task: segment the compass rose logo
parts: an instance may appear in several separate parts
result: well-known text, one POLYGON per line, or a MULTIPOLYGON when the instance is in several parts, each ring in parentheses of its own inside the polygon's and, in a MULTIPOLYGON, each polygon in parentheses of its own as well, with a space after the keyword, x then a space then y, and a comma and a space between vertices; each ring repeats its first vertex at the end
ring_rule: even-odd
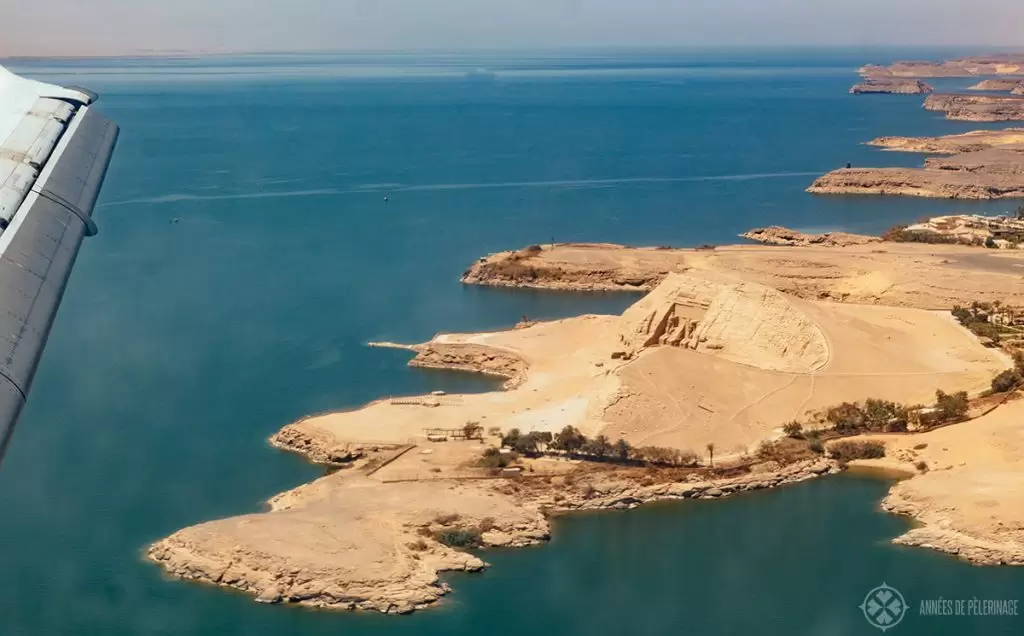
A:
POLYGON ((863 603, 859 606, 868 622, 873 626, 884 632, 900 623, 908 609, 907 603, 899 591, 883 582, 883 584, 871 590, 866 596, 863 603))

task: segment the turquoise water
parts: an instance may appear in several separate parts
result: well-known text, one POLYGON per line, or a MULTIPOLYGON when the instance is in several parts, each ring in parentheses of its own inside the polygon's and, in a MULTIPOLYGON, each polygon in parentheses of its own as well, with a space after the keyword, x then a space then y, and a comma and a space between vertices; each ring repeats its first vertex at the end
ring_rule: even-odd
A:
MULTIPOLYGON (((404 352, 365 348, 367 340, 419 341, 437 332, 508 327, 525 314, 540 319, 621 310, 634 299, 622 295, 560 294, 463 288, 456 279, 481 253, 553 239, 684 245, 731 242, 748 227, 776 223, 807 229, 874 231, 927 214, 955 210, 1002 211, 1007 204, 809 196, 802 191, 816 175, 844 163, 915 165, 921 157, 879 152, 858 144, 878 135, 963 132, 979 125, 948 122, 919 108, 920 98, 854 98, 845 94, 861 62, 915 56, 906 51, 799 51, 485 56, 268 56, 170 60, 17 61, 11 66, 41 79, 86 85, 102 93, 101 109, 122 124, 122 137, 96 216, 101 232, 84 245, 21 423, 0 473, 0 635, 44 634, 535 633, 551 628, 573 633, 873 633, 856 609, 867 590, 885 580, 912 598, 1024 598, 1024 571, 972 568, 944 556, 887 545, 905 524, 875 511, 885 483, 846 477, 710 505, 694 503, 560 519, 550 546, 485 555, 496 567, 481 576, 453 576, 455 591, 443 608, 400 619, 257 606, 241 595, 165 580, 139 557, 145 544, 190 523, 257 510, 266 497, 315 477, 316 468, 266 447, 266 436, 305 413, 357 405, 383 395, 433 390, 480 391, 494 386, 476 377, 408 370, 404 352)), ((907 617, 898 633, 1020 633, 1021 620, 907 617)))

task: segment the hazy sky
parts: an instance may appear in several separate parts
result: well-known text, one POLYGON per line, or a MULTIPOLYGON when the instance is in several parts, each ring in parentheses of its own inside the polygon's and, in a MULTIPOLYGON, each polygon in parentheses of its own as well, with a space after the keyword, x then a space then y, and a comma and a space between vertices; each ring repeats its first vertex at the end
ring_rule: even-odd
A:
POLYGON ((610 46, 638 46, 882 44, 1024 45, 1024 0, 45 0, 45 11, 36 0, 10 0, 0 11, 0 55, 69 54, 118 54, 149 50, 226 51, 334 49, 445 49, 610 46))

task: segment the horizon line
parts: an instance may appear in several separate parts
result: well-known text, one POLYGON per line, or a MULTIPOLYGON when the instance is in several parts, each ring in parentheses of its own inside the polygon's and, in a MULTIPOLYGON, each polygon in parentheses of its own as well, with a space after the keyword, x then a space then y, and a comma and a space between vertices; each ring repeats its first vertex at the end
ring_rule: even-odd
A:
POLYGON ((248 49, 226 50, 140 50, 117 53, 61 54, 0 54, 0 60, 26 61, 35 60, 66 60, 140 58, 158 59, 269 55, 433 55, 558 53, 597 54, 604 53, 710 51, 780 51, 809 50, 826 51, 849 50, 976 50, 993 53, 1014 53, 1024 51, 1024 44, 872 44, 774 44, 640 45, 535 46, 526 48, 509 47, 425 48, 395 49, 248 49))

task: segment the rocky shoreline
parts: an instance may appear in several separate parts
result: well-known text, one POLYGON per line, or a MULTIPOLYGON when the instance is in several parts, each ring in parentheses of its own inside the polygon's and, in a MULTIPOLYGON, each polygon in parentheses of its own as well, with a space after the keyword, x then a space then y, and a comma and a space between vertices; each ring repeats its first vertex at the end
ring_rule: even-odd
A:
MULTIPOLYGON (((950 199, 981 200, 1024 198, 1024 172, 1008 171, 988 171, 985 164, 973 166, 963 163, 958 170, 953 167, 933 169, 879 168, 855 168, 835 170, 817 179, 806 191, 813 194, 892 195, 950 199)), ((1016 164, 1009 164, 1011 168, 1016 164)))
POLYGON ((980 200, 1024 197, 1024 131, 1018 127, 998 131, 974 131, 964 134, 927 138, 886 137, 872 140, 869 145, 900 151, 943 154, 948 156, 928 158, 923 168, 844 168, 832 171, 814 181, 806 191, 817 194, 858 194, 891 195, 980 200))
MULTIPOLYGON (((257 602, 294 604, 320 608, 375 611, 390 614, 405 614, 432 606, 452 589, 437 576, 448 571, 477 572, 489 566, 480 556, 447 547, 420 529, 438 528, 440 516, 407 519, 402 531, 410 543, 399 547, 393 575, 380 580, 345 578, 344 567, 302 567, 271 554, 242 545, 224 546, 224 550, 210 550, 194 529, 187 529, 151 545, 146 557, 162 566, 171 577, 235 589, 254 596, 257 602)), ((481 534, 481 547, 525 547, 546 541, 550 535, 549 516, 577 511, 630 509, 654 501, 690 499, 718 499, 740 493, 786 486, 840 471, 838 464, 829 460, 813 460, 739 477, 705 480, 693 476, 690 481, 639 485, 635 477, 593 475, 596 479, 579 478, 571 487, 564 478, 552 478, 549 483, 534 479, 461 482, 455 488, 482 491, 489 498, 503 499, 518 510, 518 515, 479 518, 452 512, 461 524, 475 526, 486 523, 488 529, 481 534)), ((285 515, 304 490, 315 487, 327 478, 271 499, 271 511, 262 516, 285 515)), ((426 487, 453 488, 439 481, 426 487)))
POLYGON ((990 122, 1024 120, 1024 96, 1014 95, 1003 96, 991 95, 937 94, 931 94, 925 101, 922 107, 927 110, 941 112, 945 114, 946 119, 957 121, 990 122))
MULTIPOLYGON (((651 292, 620 316, 586 316, 547 323, 525 322, 506 332, 440 335, 421 345, 375 344, 414 351, 409 366, 479 373, 505 379, 502 393, 450 396, 443 393, 376 400, 358 409, 301 418, 270 437, 270 444, 331 468, 322 478, 271 498, 267 512, 216 520, 183 529, 151 545, 145 555, 173 577, 239 590, 262 602, 401 615, 434 606, 451 590, 439 574, 488 568, 477 548, 531 546, 550 539, 552 517, 577 511, 630 509, 654 501, 720 498, 790 485, 843 471, 846 465, 825 456, 819 442, 779 439, 792 417, 819 416, 825 406, 867 398, 921 400, 936 388, 977 391, 1007 364, 954 321, 931 310, 983 299, 1012 304, 1024 297, 1012 260, 987 261, 959 246, 880 244, 881 238, 838 232, 812 234, 775 226, 750 230, 743 238, 788 249, 728 246, 630 248, 611 244, 537 244, 480 258, 460 278, 466 284, 586 291, 651 292), (521 434, 547 437, 530 449, 515 445, 521 434), (578 447, 553 445, 556 434, 581 437, 578 447), (712 468, 701 468, 692 448, 708 448, 712 468)), ((936 549, 977 564, 1024 564, 1024 500, 1024 479, 999 464, 1022 453, 1015 424, 1024 413, 1000 413, 967 426, 893 437, 885 442, 906 478, 893 486, 881 507, 921 522, 893 542, 936 549), (980 500, 966 483, 1002 491, 1010 503, 980 500), (954 467, 948 448, 971 451, 954 467)), ((869 143, 886 149, 943 154, 919 168, 846 168, 817 179, 808 192, 904 195, 972 199, 1024 197, 1024 128, 930 138, 883 137, 869 143)), ((928 94, 933 87, 914 78, 1013 75, 1024 71, 1024 56, 991 56, 938 63, 904 62, 860 69, 867 78, 850 93, 928 94)), ((1024 96, 930 95, 924 107, 967 122, 1024 119, 1024 96)), ((980 83, 974 90, 1017 90, 1002 78, 980 83)))
MULTIPOLYGON (((630 272, 619 268, 602 270, 598 267, 580 267, 562 266, 555 269, 536 266, 537 258, 556 247, 532 246, 524 249, 497 253, 481 258, 464 272, 460 279, 463 284, 519 288, 533 288, 563 291, 625 291, 648 292, 659 284, 667 272, 630 272)), ((625 247, 613 244, 563 244, 559 246, 587 249, 592 247, 618 249, 625 247)))
MULTIPOLYGON (((892 540, 894 544, 930 549, 955 556, 974 565, 983 566, 996 566, 1007 565, 1024 566, 1024 546, 1017 544, 998 543, 982 540, 958 531, 931 526, 926 526, 912 529, 892 540)), ((928 509, 901 501, 891 493, 882 503, 882 507, 885 511, 918 520, 926 519, 930 513, 928 509)))
POLYGON ((409 367, 434 368, 476 373, 506 379, 503 388, 511 389, 525 381, 527 364, 521 357, 512 352, 499 351, 492 347, 485 347, 469 343, 452 343, 438 342, 436 339, 417 348, 417 354, 409 363, 409 367))
POLYGON ((1012 94, 1021 94, 1024 90, 1024 79, 1020 78, 1012 78, 1008 79, 987 79, 969 87, 967 90, 978 91, 1005 92, 1009 92, 1012 94))
POLYGON ((889 94, 916 95, 932 93, 935 89, 930 85, 920 80, 908 79, 901 79, 889 77, 868 77, 864 81, 853 86, 849 90, 849 94, 889 94))
POLYGON ((978 130, 965 133, 935 137, 912 137, 890 136, 882 137, 869 141, 867 145, 883 148, 887 150, 935 154, 956 154, 974 152, 1002 146, 1013 146, 1024 143, 1024 128, 1008 128, 1001 130, 978 130))
POLYGON ((1024 303, 1024 290, 1015 279, 987 269, 983 261, 974 260, 966 269, 961 257, 978 253, 973 248, 948 245, 886 244, 884 249, 872 244, 841 247, 793 246, 784 251, 762 246, 729 246, 712 249, 675 249, 641 248, 598 244, 555 246, 518 263, 528 265, 533 273, 529 278, 512 278, 499 263, 516 252, 500 252, 483 258, 473 264, 462 280, 466 284, 579 291, 600 290, 637 292, 637 288, 614 283, 624 278, 660 281, 672 273, 693 271, 725 278, 753 280, 800 298, 871 304, 887 304, 932 309, 949 308, 965 299, 1024 303), (499 267, 484 267, 493 262, 499 267))
POLYGON ((870 243, 877 243, 883 240, 879 237, 855 234, 844 232, 806 233, 779 226, 770 226, 765 228, 755 228, 740 235, 741 237, 761 243, 766 244, 790 246, 805 246, 818 245, 828 247, 843 247, 853 245, 862 245, 870 243))
POLYGON ((898 61, 886 66, 871 64, 861 67, 857 72, 868 77, 933 78, 942 77, 965 77, 1011 75, 1024 75, 1024 54, 1016 53, 972 56, 943 61, 898 61))

